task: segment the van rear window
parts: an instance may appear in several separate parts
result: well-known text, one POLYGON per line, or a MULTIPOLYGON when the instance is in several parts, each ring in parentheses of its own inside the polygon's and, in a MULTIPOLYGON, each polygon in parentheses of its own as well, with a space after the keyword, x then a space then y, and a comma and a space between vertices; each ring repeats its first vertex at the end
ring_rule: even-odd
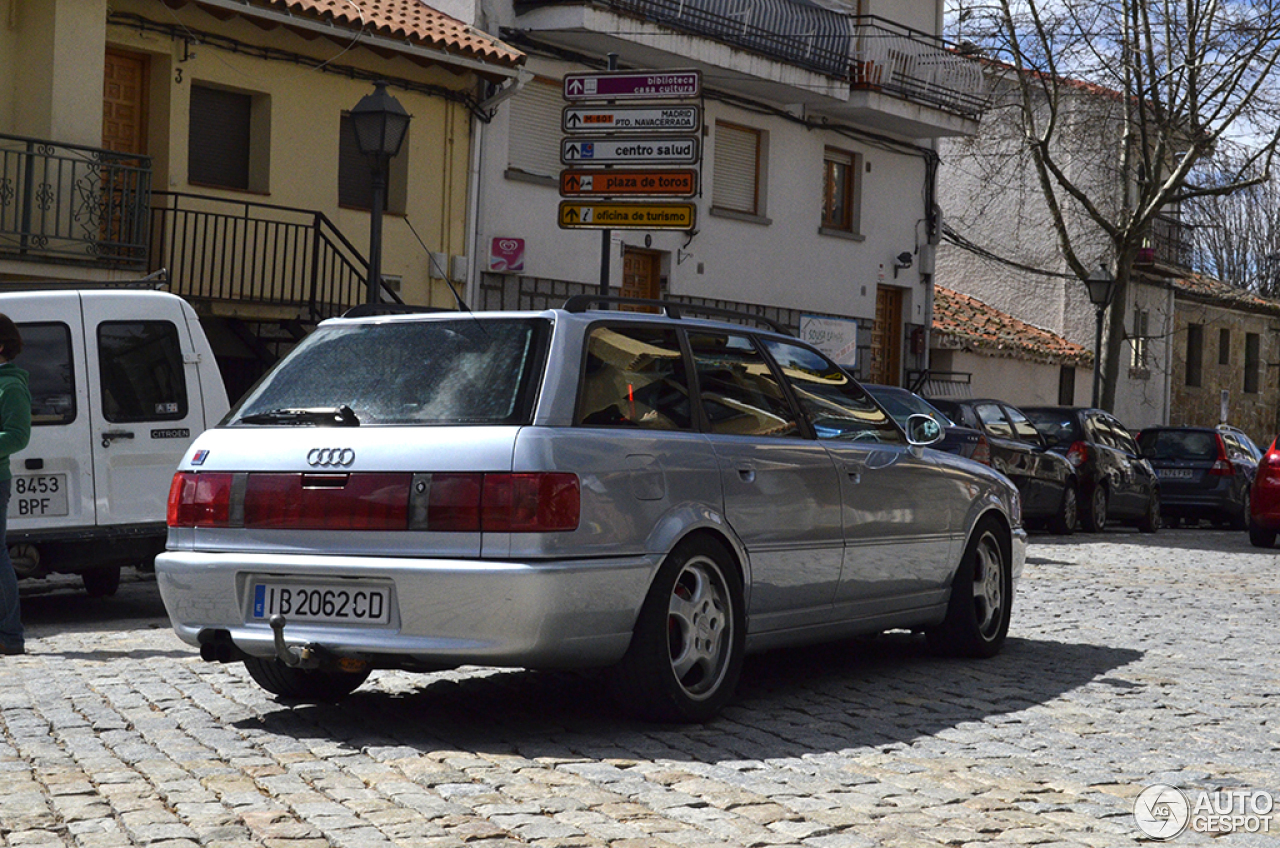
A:
POLYGON ((281 412, 349 407, 361 425, 527 424, 540 382, 550 324, 546 319, 484 319, 470 317, 457 319, 348 324, 319 327, 253 389, 225 420, 233 425, 254 417, 253 423, 318 423, 315 416, 298 416, 291 420, 281 412))
POLYGON ((23 352, 16 364, 29 372, 29 385, 32 401, 32 426, 69 424, 76 419, 75 389, 75 374, 72 355, 70 328, 64 323, 20 323, 18 327, 23 340, 23 352))

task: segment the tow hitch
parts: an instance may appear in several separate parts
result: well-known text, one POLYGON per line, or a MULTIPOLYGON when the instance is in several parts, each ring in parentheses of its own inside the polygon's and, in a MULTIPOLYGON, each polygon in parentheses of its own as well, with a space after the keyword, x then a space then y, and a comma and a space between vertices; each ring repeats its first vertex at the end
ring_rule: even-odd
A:
POLYGON ((315 669, 326 663, 330 658, 327 651, 318 645, 312 644, 301 646, 288 646, 285 642, 283 632, 287 622, 283 615, 277 614, 270 617, 269 624, 273 631, 274 646, 277 658, 284 664, 292 668, 309 669, 315 669))

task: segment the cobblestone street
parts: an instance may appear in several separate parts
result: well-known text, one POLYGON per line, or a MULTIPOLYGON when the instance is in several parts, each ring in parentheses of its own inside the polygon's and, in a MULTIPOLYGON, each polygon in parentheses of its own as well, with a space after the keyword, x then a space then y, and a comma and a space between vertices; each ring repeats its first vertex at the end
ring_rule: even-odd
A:
MULTIPOLYGON (((1252 549, 1243 532, 1168 529, 1153 536, 1114 528, 1102 535, 1033 536, 1006 651, 988 662, 938 660, 906 633, 749 658, 737 699, 718 721, 699 727, 648 726, 620 717, 592 675, 468 669, 435 676, 380 672, 339 706, 279 704, 250 681, 241 665, 208 665, 171 633, 152 580, 130 579, 115 598, 92 600, 77 590, 37 591, 23 598, 29 655, 0 658, 0 842, 9 846, 101 846, 318 848, 322 846, 747 846, 796 845, 831 848, 991 845, 1120 846, 1150 842, 1134 822, 1134 798, 1158 782, 1185 790, 1257 790, 1280 795, 1280 657, 1276 649, 1280 553, 1252 549)), ((1170 844, 1280 845, 1280 819, 1269 834, 1182 834, 1170 844)))

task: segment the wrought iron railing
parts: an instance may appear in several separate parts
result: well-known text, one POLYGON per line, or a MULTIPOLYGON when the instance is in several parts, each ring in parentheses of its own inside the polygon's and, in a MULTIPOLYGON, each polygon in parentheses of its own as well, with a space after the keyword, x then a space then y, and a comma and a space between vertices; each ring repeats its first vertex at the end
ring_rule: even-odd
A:
MULTIPOLYGON (((241 301, 304 308, 306 317, 319 321, 366 301, 368 261, 320 211, 176 192, 156 192, 152 211, 150 268, 168 268, 171 291, 196 300, 241 301)), ((384 287, 383 299, 399 302, 400 298, 384 287)))
POLYGON ((1191 228, 1178 217, 1165 214, 1158 214, 1152 219, 1148 245, 1151 252, 1151 259, 1161 263, 1182 268, 1192 268, 1193 248, 1191 228))
POLYGON ((147 219, 151 189, 151 161, 149 157, 0 133, 0 255, 32 259, 70 259, 111 266, 143 268, 147 257, 147 219))
MULTIPOLYGON (((940 38, 876 16, 853 16, 802 0, 596 0, 607 7, 693 35, 697 35, 847 81, 855 88, 874 90, 968 117, 978 117, 986 104, 985 85, 980 65, 940 38)), ((522 9, 582 0, 520 0, 517 8, 522 9)))

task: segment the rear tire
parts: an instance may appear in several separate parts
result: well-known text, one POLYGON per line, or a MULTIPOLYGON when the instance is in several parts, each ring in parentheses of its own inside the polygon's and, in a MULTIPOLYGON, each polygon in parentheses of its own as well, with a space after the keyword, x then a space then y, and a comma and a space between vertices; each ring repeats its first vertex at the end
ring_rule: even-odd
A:
POLYGON ((89 596, 94 598, 112 596, 116 594, 121 580, 121 566, 117 565, 103 567, 82 573, 81 578, 86 591, 89 596))
POLYGON ((1049 528, 1051 532, 1060 535, 1071 535, 1077 530, 1079 519, 1079 507, 1077 490, 1075 484, 1068 484, 1064 489, 1058 512, 1049 521, 1049 528))
POLYGON ((1161 510, 1160 497, 1158 492, 1153 491, 1149 499, 1146 512, 1136 523, 1140 532, 1147 533, 1155 533, 1161 528, 1161 510))
POLYGON ((275 658, 248 657, 244 660, 246 668, 253 680, 266 691, 286 699, 306 702, 325 703, 336 701, 348 695, 357 688, 369 677, 371 670, 352 672, 291 668, 275 658))
POLYGON ((709 538, 692 538, 675 547, 659 570, 639 614, 627 654, 609 673, 614 696, 622 708, 643 719, 664 722, 691 723, 709 721, 731 698, 741 672, 745 650, 746 620, 741 579, 733 558, 721 543, 709 538))
POLYGON ((1011 547, 1007 533, 997 520, 986 518, 977 525, 953 581, 946 617, 941 625, 926 630, 926 637, 931 650, 942 655, 981 658, 992 657, 999 652, 1006 638, 1011 618, 1012 586, 1011 547))
POLYGON ((1250 525, 1251 503, 1251 492, 1246 488, 1243 492, 1242 503, 1239 513, 1233 516, 1231 523, 1231 529, 1239 531, 1249 529, 1250 525))
POLYGON ((1091 533, 1101 532, 1105 528, 1107 511, 1109 506, 1109 497, 1104 483, 1098 483, 1093 490, 1089 502, 1081 513, 1082 528, 1091 533))

